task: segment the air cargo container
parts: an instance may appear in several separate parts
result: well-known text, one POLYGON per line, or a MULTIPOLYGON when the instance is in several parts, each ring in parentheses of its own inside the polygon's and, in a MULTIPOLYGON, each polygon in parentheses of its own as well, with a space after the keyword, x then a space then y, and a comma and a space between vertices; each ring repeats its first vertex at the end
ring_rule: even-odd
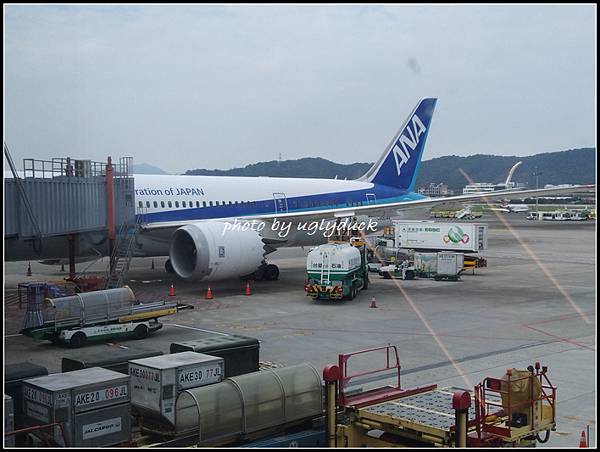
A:
POLYGON ((420 222, 394 221, 395 233, 395 245, 400 248, 420 250, 453 251, 470 253, 486 251, 488 246, 487 223, 471 223, 437 222, 430 221, 420 222))
POLYGON ((258 339, 241 335, 220 333, 218 334, 211 334, 195 340, 171 343, 170 348, 171 353, 190 351, 207 354, 213 356, 224 358, 224 378, 231 377, 257 371, 259 370, 259 356, 260 344, 258 339))
POLYGON ((60 423, 63 427, 56 426, 44 432, 48 432, 54 445, 65 447, 99 447, 121 445, 130 441, 131 433, 131 415, 129 377, 113 371, 97 367, 65 373, 57 373, 27 380, 23 384, 24 423, 26 428, 43 424, 60 423))
MULTIPOLYGON (((14 403, 12 398, 4 393, 4 429, 5 433, 13 432, 15 430, 14 425, 14 403)), ((10 436, 5 436, 4 447, 15 447, 15 439, 14 434, 10 436)))
POLYGON ((224 359, 196 352, 184 352, 129 361, 129 374, 131 378, 132 394, 132 404, 135 413, 141 415, 142 423, 147 422, 154 424, 175 424, 175 404, 177 397, 181 391, 222 381, 224 373, 224 359))
POLYGON ((66 357, 62 357, 62 364, 61 368, 62 372, 69 372, 86 368, 96 367, 100 367, 128 375, 128 365, 131 360, 163 355, 162 351, 154 350, 140 349, 130 348, 126 349, 118 348, 111 348, 109 352, 104 348, 97 352, 87 350, 76 356, 66 357))

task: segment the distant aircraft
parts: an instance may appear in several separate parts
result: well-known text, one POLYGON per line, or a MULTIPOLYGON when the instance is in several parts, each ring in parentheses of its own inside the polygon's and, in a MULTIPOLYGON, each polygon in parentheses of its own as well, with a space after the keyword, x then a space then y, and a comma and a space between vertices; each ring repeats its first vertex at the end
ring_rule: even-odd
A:
MULTIPOLYGON (((205 281, 250 275, 255 279, 277 279, 280 269, 266 262, 266 256, 280 247, 310 246, 326 242, 328 238, 301 227, 309 222, 353 218, 388 218, 425 209, 444 203, 469 203, 484 199, 504 199, 508 196, 523 197, 567 192, 594 186, 531 190, 503 190, 492 193, 469 194, 444 198, 428 198, 413 191, 437 98, 425 98, 419 102, 378 160, 363 176, 356 180, 261 177, 146 175, 135 175, 136 214, 142 219, 142 229, 135 239, 134 257, 170 256, 165 265, 166 270, 184 279, 205 281), (234 227, 254 221, 264 226, 262 230, 252 227, 234 227), (289 225, 289 233, 281 235, 277 225, 289 225)), ((42 255, 36 254, 29 244, 17 239, 5 239, 5 260, 26 260, 59 259, 67 256, 67 238, 46 243, 42 248, 42 255)), ((108 246, 97 238, 80 233, 79 255, 90 254, 90 248, 99 249, 102 254, 107 255, 108 246)))

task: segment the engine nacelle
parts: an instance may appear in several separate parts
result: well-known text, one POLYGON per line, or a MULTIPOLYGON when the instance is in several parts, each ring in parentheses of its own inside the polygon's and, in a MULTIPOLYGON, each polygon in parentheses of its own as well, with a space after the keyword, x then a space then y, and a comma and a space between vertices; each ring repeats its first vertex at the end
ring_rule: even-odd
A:
POLYGON ((263 261, 265 252, 263 242, 258 232, 254 230, 225 230, 226 222, 209 221, 186 225, 176 230, 171 237, 169 252, 170 260, 175 273, 182 278, 198 280, 212 280, 243 276, 251 273, 257 269, 263 261))

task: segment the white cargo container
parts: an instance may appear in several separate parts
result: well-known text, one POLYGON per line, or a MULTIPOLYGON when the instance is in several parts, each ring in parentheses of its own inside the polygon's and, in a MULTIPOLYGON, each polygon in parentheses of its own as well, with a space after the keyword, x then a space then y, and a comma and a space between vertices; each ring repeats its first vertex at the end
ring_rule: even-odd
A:
POLYGON ((396 247, 419 250, 455 251, 464 252, 479 252, 487 250, 488 241, 487 236, 488 226, 484 223, 471 223, 437 222, 430 221, 420 222, 394 221, 396 247))
POLYGON ((131 379, 131 402, 133 407, 145 416, 149 416, 160 422, 165 420, 172 424, 175 424, 175 404, 177 397, 181 391, 222 381, 224 374, 224 359, 200 353, 190 351, 129 361, 129 375, 131 379))
POLYGON ((442 276, 454 276, 458 275, 463 270, 464 260, 464 254, 460 253, 446 252, 437 253, 437 275, 442 276))
POLYGON ((60 423, 64 430, 57 426, 46 431, 56 445, 64 447, 104 447, 117 445, 129 442, 131 435, 131 427, 129 376, 99 367, 95 367, 64 373, 57 373, 23 381, 23 398, 24 426, 29 427, 52 423, 60 423))

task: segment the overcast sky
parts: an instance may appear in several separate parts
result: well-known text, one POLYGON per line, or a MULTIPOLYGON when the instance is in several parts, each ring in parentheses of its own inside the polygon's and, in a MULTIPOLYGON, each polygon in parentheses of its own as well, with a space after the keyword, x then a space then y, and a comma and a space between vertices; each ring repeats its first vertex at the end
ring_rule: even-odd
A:
POLYGON ((452 154, 526 155, 595 145, 596 69, 596 9, 594 5, 500 6, 360 6, 266 6, 36 6, 4 5, 4 137, 19 168, 22 158, 69 156, 98 160, 126 155, 177 174, 191 168, 230 168, 260 161, 318 156, 342 163, 375 161, 420 97, 439 97, 423 159, 452 154))

